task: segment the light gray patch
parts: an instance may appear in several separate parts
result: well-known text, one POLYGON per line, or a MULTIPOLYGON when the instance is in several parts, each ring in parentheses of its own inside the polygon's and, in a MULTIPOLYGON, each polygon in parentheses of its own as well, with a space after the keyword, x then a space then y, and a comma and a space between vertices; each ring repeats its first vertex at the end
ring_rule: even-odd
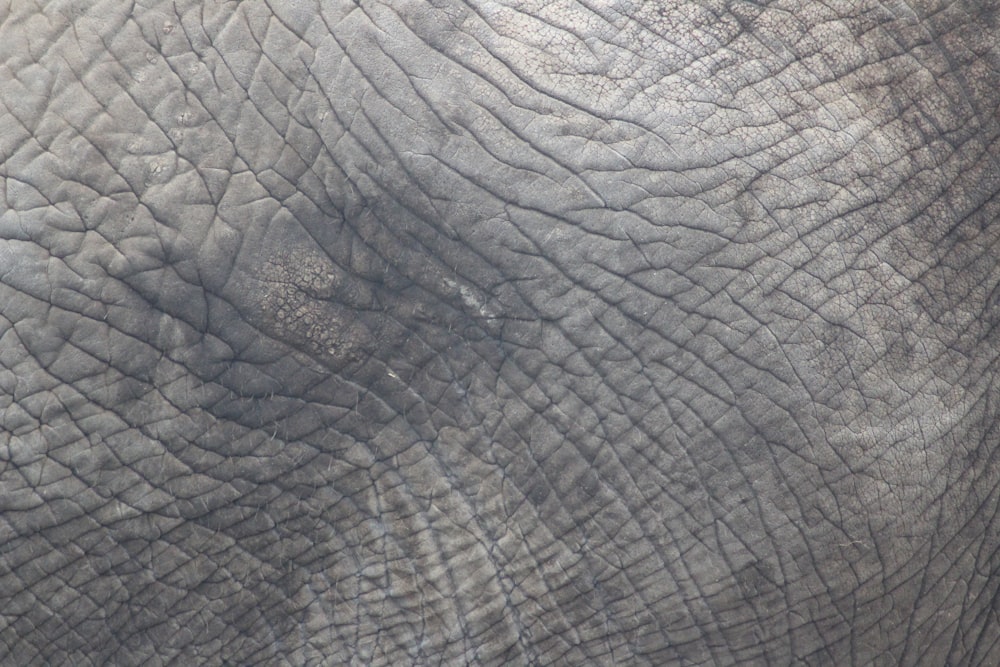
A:
POLYGON ((249 278, 255 286, 256 313, 264 330, 282 340, 305 349, 314 356, 338 368, 346 363, 359 361, 374 348, 376 334, 356 309, 366 303, 370 308, 373 304, 371 292, 348 279, 342 270, 317 252, 303 249, 281 249, 265 259, 258 274, 249 278))

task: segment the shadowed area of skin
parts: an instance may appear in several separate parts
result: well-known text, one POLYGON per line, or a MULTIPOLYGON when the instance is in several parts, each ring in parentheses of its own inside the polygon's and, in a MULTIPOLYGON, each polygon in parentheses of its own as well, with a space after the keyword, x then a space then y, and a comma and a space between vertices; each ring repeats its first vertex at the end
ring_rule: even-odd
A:
POLYGON ((982 3, 474 2, 265 2, 11 5, 0 17, 0 660, 32 664, 996 664, 998 398, 1000 58, 995 8, 982 3))

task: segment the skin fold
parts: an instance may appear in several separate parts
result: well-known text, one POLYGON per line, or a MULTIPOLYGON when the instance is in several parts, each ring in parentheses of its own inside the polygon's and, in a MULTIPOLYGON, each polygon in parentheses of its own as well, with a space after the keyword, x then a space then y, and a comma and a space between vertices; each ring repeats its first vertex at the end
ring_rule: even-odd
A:
POLYGON ((1000 14, 996 2, 423 1, 107 2, 11 2, 0 11, 0 665, 1000 665, 1000 461, 1000 14))

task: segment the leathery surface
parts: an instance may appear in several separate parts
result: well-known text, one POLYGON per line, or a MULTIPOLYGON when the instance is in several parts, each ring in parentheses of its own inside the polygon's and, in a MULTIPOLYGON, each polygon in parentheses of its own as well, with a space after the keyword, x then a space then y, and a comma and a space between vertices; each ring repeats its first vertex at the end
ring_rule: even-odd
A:
POLYGON ((993 3, 631 2, 174 2, 15 2, 0 11, 0 664, 331 664, 965 665, 998 663, 998 336, 1000 29, 993 3))

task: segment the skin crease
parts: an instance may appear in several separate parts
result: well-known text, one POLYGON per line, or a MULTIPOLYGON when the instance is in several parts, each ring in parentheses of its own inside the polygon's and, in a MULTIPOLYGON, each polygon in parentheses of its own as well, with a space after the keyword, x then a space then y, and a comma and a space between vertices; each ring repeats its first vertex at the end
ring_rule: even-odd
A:
POLYGON ((1000 588, 998 373, 1000 295, 1000 28, 993 3, 633 2, 153 2, 14 2, 0 11, 0 665, 290 664, 987 665, 1000 663, 996 601, 1000 588))

